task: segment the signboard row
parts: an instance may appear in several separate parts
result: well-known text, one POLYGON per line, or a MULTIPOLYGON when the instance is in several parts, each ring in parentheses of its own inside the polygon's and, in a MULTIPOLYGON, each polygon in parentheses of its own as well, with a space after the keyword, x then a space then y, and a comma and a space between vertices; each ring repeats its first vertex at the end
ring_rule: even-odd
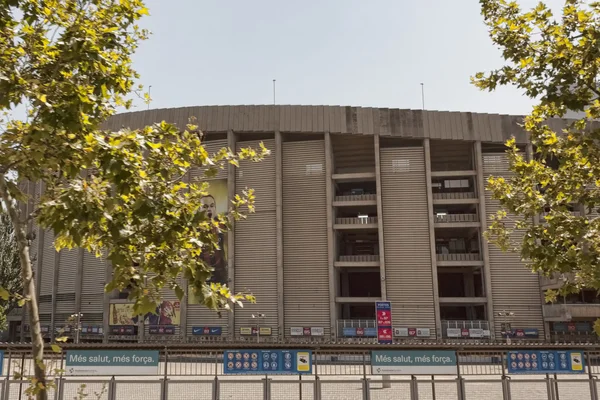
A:
POLYGON ((227 350, 224 354, 224 374, 254 374, 258 375, 271 374, 312 374, 312 352, 305 350, 227 350))
POLYGON ((473 328, 469 329, 465 328, 447 328, 446 333, 447 337, 452 338, 490 338, 491 334, 490 330, 486 330, 477 328, 473 328))
POLYGON ((272 335, 272 328, 268 327, 259 327, 261 328, 253 327, 241 327, 240 330, 240 335, 245 336, 257 336, 257 334, 260 334, 260 336, 268 336, 272 335))
POLYGON ((581 351, 559 350, 560 351, 548 350, 518 350, 508 352, 508 372, 512 374, 530 374, 551 373, 576 374, 584 372, 584 356, 581 351))
POLYGON ((290 335, 293 336, 323 336, 324 334, 324 328, 322 327, 291 327, 290 330, 290 335))
MULTIPOLYGON (((158 350, 67 350, 65 368, 67 375, 155 375, 159 373, 160 354, 158 350)), ((225 374, 249 375, 280 374, 312 374, 312 352, 308 350, 261 350, 260 349, 226 350, 223 357, 223 369, 225 374)), ((447 350, 379 350, 371 352, 372 373, 376 375, 413 375, 422 374, 457 375, 457 356, 455 351, 447 350)), ((585 367, 583 351, 574 350, 514 350, 507 353, 508 373, 513 374, 583 374, 585 367)), ((0 369, 4 354, 0 350, 0 369)))

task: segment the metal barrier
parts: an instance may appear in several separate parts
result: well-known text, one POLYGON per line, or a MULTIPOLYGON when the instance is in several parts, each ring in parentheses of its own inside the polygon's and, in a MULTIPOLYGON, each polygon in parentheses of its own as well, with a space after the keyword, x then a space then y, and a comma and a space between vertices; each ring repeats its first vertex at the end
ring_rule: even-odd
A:
MULTIPOLYGON (((460 377, 412 377, 397 379, 344 379, 340 377, 336 379, 284 379, 255 377, 251 379, 225 379, 221 378, 190 380, 153 379, 139 380, 62 378, 56 381, 56 390, 51 390, 47 398, 55 400, 88 399, 99 400, 210 400, 232 399, 255 400, 597 400, 597 378, 567 379, 548 377, 532 377, 525 379, 468 379, 460 377)), ((29 398, 26 392, 29 381, 10 380, 1 383, 0 400, 25 400, 29 398)))
MULTIPOLYGON (((64 358, 62 354, 49 354, 48 373, 53 380, 48 399, 67 400, 84 398, 88 400, 118 400, 122 399, 159 400, 216 400, 220 399, 261 400, 395 400, 400 399, 421 400, 599 400, 600 353, 595 347, 585 351, 585 375, 508 375, 506 362, 507 349, 457 350, 456 374, 419 376, 371 374, 371 353, 367 350, 313 350, 313 374, 303 375, 232 376, 223 374, 223 350, 189 349, 166 349, 161 349, 159 366, 154 376, 80 377, 63 376, 64 358)), ((29 352, 8 350, 5 355, 3 375, 6 379, 0 381, 0 400, 27 400, 31 381, 23 377, 31 376, 33 365, 29 352)))

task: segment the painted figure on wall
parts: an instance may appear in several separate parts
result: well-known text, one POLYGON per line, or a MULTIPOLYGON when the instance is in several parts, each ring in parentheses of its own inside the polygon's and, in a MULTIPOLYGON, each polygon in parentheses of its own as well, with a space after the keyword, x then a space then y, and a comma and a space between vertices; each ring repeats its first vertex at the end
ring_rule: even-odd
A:
MULTIPOLYGON (((202 252, 201 257, 205 264, 213 269, 213 274, 209 282, 215 283, 226 284, 228 279, 226 258, 225 251, 225 236, 221 230, 217 227, 213 227, 213 233, 217 236, 218 244, 218 248, 213 249, 212 253, 208 248, 207 250, 202 252)), ((214 196, 209 194, 201 199, 203 208, 210 219, 217 219, 217 206, 214 196)))

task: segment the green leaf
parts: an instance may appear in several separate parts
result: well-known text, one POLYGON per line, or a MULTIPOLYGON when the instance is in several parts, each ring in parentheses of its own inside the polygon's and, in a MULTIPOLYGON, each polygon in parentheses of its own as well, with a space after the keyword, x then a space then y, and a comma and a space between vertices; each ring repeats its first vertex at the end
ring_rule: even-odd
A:
POLYGON ((56 344, 51 344, 51 347, 52 351, 56 353, 60 353, 62 351, 61 347, 56 344))
POLYGON ((10 295, 8 291, 5 288, 1 287, 0 288, 0 297, 1 299, 6 301, 9 300, 10 295))

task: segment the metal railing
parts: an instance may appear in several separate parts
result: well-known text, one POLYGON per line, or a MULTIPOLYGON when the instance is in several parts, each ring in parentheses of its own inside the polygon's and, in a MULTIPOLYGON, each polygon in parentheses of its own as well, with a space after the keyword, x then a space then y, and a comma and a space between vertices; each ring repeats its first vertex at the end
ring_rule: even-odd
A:
POLYGON ((335 196, 335 197, 334 201, 339 202, 343 202, 364 201, 375 201, 376 199, 376 194, 359 194, 357 195, 343 195, 335 196))
POLYGON ((339 262, 378 262, 379 260, 379 255, 341 255, 337 258, 339 262))
MULTIPOLYGON (((382 375, 372 370, 370 352, 366 350, 313 350, 311 374, 278 376, 270 375, 233 377, 223 374, 223 349, 210 350, 171 348, 161 348, 157 374, 150 376, 66 376, 64 371, 53 373, 54 369, 48 369, 53 381, 50 386, 49 398, 57 400, 77 399, 81 398, 111 400, 125 399, 138 400, 199 399, 216 400, 220 399, 301 400, 345 400, 349 399, 368 400, 422 399, 445 400, 493 400, 558 399, 599 400, 597 375, 600 371, 600 349, 591 346, 586 349, 580 348, 584 354, 585 366, 582 375, 509 375, 507 368, 507 350, 456 350, 456 372, 451 375, 410 374, 406 375, 382 375)), ((24 370, 21 366, 31 358, 28 351, 5 349, 4 379, 0 381, 0 400, 28 399, 26 391, 31 383, 27 374, 14 378, 11 373, 24 370)), ((62 354, 56 352, 51 361, 64 367, 62 354)), ((95 346, 104 349, 119 350, 109 346, 95 346)), ((414 350, 414 346, 398 350, 414 350)), ((386 348, 370 346, 373 350, 386 348)))
POLYGON ((378 220, 377 217, 367 217, 363 218, 353 217, 345 217, 341 218, 336 218, 335 220, 335 224, 348 225, 374 224, 377 224, 378 220))
POLYGON ((478 222, 478 214, 438 214, 434 216, 434 223, 443 223, 464 222, 478 222))
MULTIPOLYGON (((62 378, 56 381, 55 387, 50 390, 48 398, 57 400, 86 399, 117 400, 123 399, 134 400, 158 399, 162 400, 189 399, 207 400, 230 399, 259 400, 447 400, 478 400, 581 399, 598 400, 598 378, 588 377, 580 379, 564 377, 537 376, 520 379, 511 379, 507 376, 479 379, 472 377, 440 376, 363 377, 359 376, 349 378, 333 376, 321 379, 298 377, 254 377, 250 379, 198 379, 172 380, 167 378, 153 379, 92 379, 62 378)), ((0 400, 27 399, 25 391, 29 381, 5 381, 0 384, 0 400)))
POLYGON ((459 199, 475 199, 476 197, 475 193, 473 192, 438 192, 436 193, 432 193, 433 200, 438 200, 459 199))
POLYGON ((436 254, 437 261, 481 261, 481 255, 478 253, 456 253, 452 254, 436 254))
POLYGON ((442 320, 441 323, 443 330, 450 328, 461 329, 478 329, 489 330, 490 328, 489 322, 485 320, 442 320))

